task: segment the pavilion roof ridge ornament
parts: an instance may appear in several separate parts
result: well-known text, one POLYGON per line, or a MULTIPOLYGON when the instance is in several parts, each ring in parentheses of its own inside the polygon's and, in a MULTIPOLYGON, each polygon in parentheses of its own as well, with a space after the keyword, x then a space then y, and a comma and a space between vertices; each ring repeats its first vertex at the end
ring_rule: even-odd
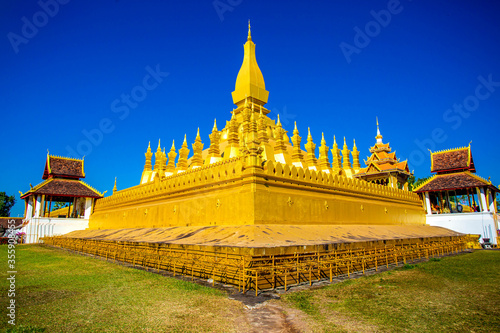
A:
POLYGON ((438 151, 432 152, 429 148, 429 150, 431 153, 432 154, 438 154, 451 152, 456 151, 469 149, 470 151, 470 145, 472 141, 471 141, 468 146, 459 147, 446 149, 438 151))
POLYGON ((67 157, 62 156, 58 155, 50 155, 47 149, 47 156, 50 157, 62 159, 68 160, 79 161, 83 161, 84 159, 84 155, 80 160, 79 158, 67 157))
POLYGON ((90 185, 81 180, 78 181, 80 182, 88 188, 95 192, 101 196, 103 197, 104 195, 104 193, 102 193, 90 185))

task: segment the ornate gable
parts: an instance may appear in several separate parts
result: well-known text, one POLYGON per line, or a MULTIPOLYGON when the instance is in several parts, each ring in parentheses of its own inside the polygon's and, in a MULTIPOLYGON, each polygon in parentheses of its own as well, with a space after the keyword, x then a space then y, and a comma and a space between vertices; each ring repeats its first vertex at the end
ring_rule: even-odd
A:
POLYGON ((471 153, 470 144, 468 147, 464 147, 447 150, 431 153, 431 172, 442 173, 453 171, 469 171, 475 173, 475 169, 471 153))
POLYGON ((52 177, 61 178, 76 179, 85 178, 84 167, 84 163, 83 159, 77 159, 55 156, 47 155, 47 158, 42 179, 47 179, 52 177))

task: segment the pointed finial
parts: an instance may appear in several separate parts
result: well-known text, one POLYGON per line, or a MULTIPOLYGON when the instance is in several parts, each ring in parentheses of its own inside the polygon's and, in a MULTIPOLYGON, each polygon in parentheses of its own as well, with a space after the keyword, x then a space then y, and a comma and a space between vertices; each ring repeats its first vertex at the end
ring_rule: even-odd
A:
POLYGON ((356 143, 355 144, 355 139, 353 139, 353 150, 357 150, 356 143))
POLYGON ((199 126, 197 130, 197 134, 196 138, 200 138, 199 128, 199 126))
POLYGON ((218 131, 216 123, 216 119, 214 119, 214 121, 213 132, 214 132, 218 131))
POLYGON ((175 150, 175 143, 173 139, 171 150, 175 150))
POLYGON ((157 150, 161 150, 160 140, 159 138, 158 146, 157 150))
POLYGON ((148 143, 148 148, 150 151, 150 140, 148 143))
POLYGON ((308 136, 311 136, 310 129, 310 127, 308 127, 308 136))
POLYGON ((377 136, 375 137, 377 141, 377 143, 382 143, 382 138, 383 138, 380 132, 379 127, 378 117, 376 117, 377 131, 377 136))
POLYGON ((281 126, 281 124, 279 114, 277 116, 277 126, 281 126))
POLYGON ((47 155, 49 155, 49 149, 47 149, 47 155))
POLYGON ((295 120, 294 125, 294 131, 298 130, 297 129, 297 125, 295 120))
POLYGON ((247 40, 249 41, 253 40, 251 38, 251 31, 250 18, 248 21, 248 35, 247 40))
POLYGON ((334 145, 337 145, 336 140, 335 134, 334 136, 334 145))
POLYGON ((187 144, 186 134, 185 133, 184 140, 183 144, 187 144))
POLYGON ((321 141, 322 145, 326 145, 326 142, 324 138, 324 134, 322 131, 322 137, 321 141))
POLYGON ((344 135, 344 145, 346 145, 346 140, 344 135))

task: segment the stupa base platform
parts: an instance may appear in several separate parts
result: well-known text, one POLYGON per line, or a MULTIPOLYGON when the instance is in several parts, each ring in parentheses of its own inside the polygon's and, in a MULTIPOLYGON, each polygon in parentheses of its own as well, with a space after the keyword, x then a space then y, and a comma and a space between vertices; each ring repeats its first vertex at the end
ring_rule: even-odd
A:
POLYGON ((45 244, 103 257, 109 260, 125 262, 157 270, 166 270, 178 274, 205 279, 236 286, 243 292, 250 290, 259 291, 295 285, 323 280, 332 280, 335 276, 351 274, 385 266, 405 264, 410 261, 464 251, 470 248, 477 237, 458 233, 444 228, 428 226, 365 225, 248 225, 242 226, 179 227, 94 230, 75 231, 63 236, 43 238, 45 244))

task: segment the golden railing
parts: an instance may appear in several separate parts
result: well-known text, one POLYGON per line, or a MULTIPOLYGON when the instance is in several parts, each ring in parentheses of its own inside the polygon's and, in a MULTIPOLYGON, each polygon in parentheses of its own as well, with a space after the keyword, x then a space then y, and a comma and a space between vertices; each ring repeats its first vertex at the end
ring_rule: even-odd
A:
POLYGON ((97 256, 115 262, 124 262, 158 271, 162 270, 169 271, 173 274, 210 280, 213 284, 217 282, 237 286, 239 291, 244 292, 254 290, 257 296, 260 291, 274 289, 283 287, 286 291, 291 286, 329 280, 341 276, 349 276, 353 274, 365 274, 367 270, 377 270, 381 267, 394 267, 418 260, 466 251, 470 240, 468 236, 423 238, 392 241, 384 246, 377 242, 343 243, 341 247, 336 244, 317 246, 323 250, 285 255, 251 255, 251 248, 246 248, 247 255, 242 250, 229 247, 210 247, 178 245, 161 243, 149 243, 106 241, 61 237, 47 237, 42 239, 45 244, 97 256))

